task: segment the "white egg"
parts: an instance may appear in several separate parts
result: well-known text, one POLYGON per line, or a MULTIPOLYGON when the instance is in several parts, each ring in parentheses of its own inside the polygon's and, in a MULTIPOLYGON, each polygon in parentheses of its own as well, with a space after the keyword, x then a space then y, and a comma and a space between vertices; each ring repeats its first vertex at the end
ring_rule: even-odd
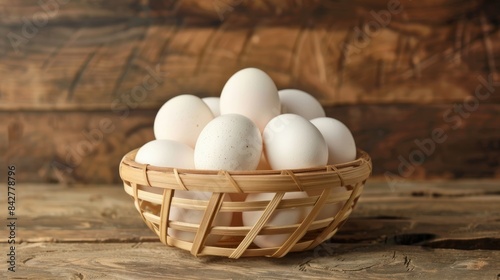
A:
MULTIPOLYGON (((343 205, 343 202, 338 202, 340 203, 335 203, 325 204, 321 210, 318 214, 315 220, 321 220, 334 217, 341 209, 343 205)), ((346 190, 342 188, 336 188, 329 194, 334 196, 344 194, 346 190)), ((322 192, 323 191, 307 191, 308 196, 319 196, 322 192)))
POLYGON ((253 68, 246 68, 235 73, 225 84, 220 97, 220 111, 222 115, 235 113, 243 115, 249 118, 256 124, 261 132, 271 119, 280 114, 281 106, 278 93, 276 86, 272 80, 266 73, 259 69, 253 68))
POLYGON ((220 116, 220 98, 218 97, 206 97, 201 99, 205 102, 210 109, 214 117, 220 116))
MULTIPOLYGON (((313 207, 299 207, 301 208, 279 209, 275 210, 265 225, 272 226, 282 226, 301 223, 311 210, 313 207)), ((288 239, 291 234, 287 233, 285 234, 263 235, 258 235, 253 241, 258 247, 265 248, 276 247, 280 246, 288 239)), ((242 213, 243 226, 253 226, 259 219, 264 211, 248 211, 242 213)), ((256 194, 249 194, 246 199, 245 202, 256 201, 269 201, 274 197, 275 193, 260 193, 256 194)), ((286 192, 282 200, 304 198, 308 197, 307 193, 303 192, 286 192)))
MULTIPOLYGON (((169 221, 177 221, 199 225, 203 221, 204 211, 180 208, 172 206, 169 215, 169 221)), ((199 192, 176 190, 173 197, 187 199, 208 201, 213 193, 209 192, 199 192)), ((230 212, 219 212, 213 222, 211 226, 230 226, 232 221, 233 214, 230 212)), ((194 240, 196 233, 169 228, 168 231, 169 235, 181 240, 191 242, 194 240)), ((222 236, 209 235, 204 243, 211 245, 219 241, 222 236)), ((224 197, 224 201, 231 201, 230 196, 226 195, 224 197)))
POLYGON ((356 159, 356 146, 353 135, 347 127, 341 122, 333 118, 323 117, 325 118, 318 118, 311 120, 312 124, 317 127, 325 139, 328 146, 328 164, 337 164, 352 161, 356 159))
MULTIPOLYGON (((142 164, 148 164, 159 167, 167 167, 189 169, 194 169, 194 149, 185 144, 171 140, 154 140, 147 143, 140 148, 136 154, 135 161, 142 164)), ((169 220, 199 224, 201 223, 203 216, 203 211, 186 209, 172 206, 169 215, 169 220)), ((175 190, 174 197, 201 200, 208 200, 212 194, 211 192, 202 192, 175 190)), ((196 233, 182 231, 169 228, 167 234, 182 240, 192 242, 196 233)), ((230 226, 232 218, 232 213, 228 212, 224 212, 217 215, 213 225, 230 226)), ((163 189, 145 186, 140 186, 141 190, 157 194, 163 194, 163 189)), ((221 236, 209 236, 207 240, 207 244, 213 244, 219 240, 221 236)), ((230 201, 229 197, 225 196, 225 201, 230 201)))
POLYGON ((226 170, 255 170, 260 160, 262 152, 262 138, 260 132, 256 126, 251 120, 244 116, 236 114, 226 114, 218 117, 208 123, 199 136, 195 149, 194 157, 195 167, 199 169, 226 170))
POLYGON ((138 151, 135 158, 135 161, 142 164, 149 164, 154 166, 163 167, 181 168, 190 169, 194 168, 194 149, 183 143, 177 142, 177 141, 161 139, 162 140, 153 140, 143 145, 138 151))
POLYGON ((154 132, 156 139, 169 139, 184 143, 194 148, 198 136, 206 124, 213 119, 213 115, 210 109, 199 97, 192 95, 179 95, 169 100, 161 107, 156 116, 154 123, 154 132))
MULTIPOLYGON (((183 168, 184 169, 194 169, 194 149, 185 144, 171 140, 160 139, 162 140, 153 140, 143 145, 138 151, 135 157, 135 161, 138 163, 152 165, 158 167, 183 168)), ((144 186, 139 186, 139 189, 152 193, 159 194, 163 194, 163 189, 154 187, 144 186)))
POLYGON ((270 165, 274 169, 290 169, 316 167, 326 165, 328 158, 328 148, 324 139, 320 132, 312 123, 300 116, 293 114, 284 114, 276 117, 269 122, 265 129, 263 134, 266 158, 270 165))
POLYGON ((290 113, 299 115, 303 117, 308 120, 312 119, 326 116, 325 112, 321 104, 313 96, 306 92, 296 89, 285 89, 279 91, 279 95, 282 108, 282 113, 290 113))

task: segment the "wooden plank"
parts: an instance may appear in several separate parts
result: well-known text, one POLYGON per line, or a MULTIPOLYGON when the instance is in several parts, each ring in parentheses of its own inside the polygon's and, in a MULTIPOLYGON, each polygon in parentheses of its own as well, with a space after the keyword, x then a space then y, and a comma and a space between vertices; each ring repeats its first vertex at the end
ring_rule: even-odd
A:
MULTIPOLYGON (((373 159, 373 176, 389 175, 392 180, 403 180, 413 178, 475 178, 479 177, 500 178, 500 133, 498 129, 497 117, 500 113, 500 105, 480 103, 474 111, 463 110, 464 117, 453 111, 456 106, 463 106, 463 103, 444 105, 421 106, 417 105, 368 105, 327 107, 327 114, 345 123, 353 131, 358 147, 367 151, 373 159), (431 139, 433 130, 443 128, 445 142, 438 143, 431 139)), ((0 163, 16 164, 20 170, 19 179, 26 182, 101 183, 119 183, 118 166, 121 159, 127 152, 141 146, 153 138, 152 127, 156 110, 137 110, 133 108, 134 104, 121 103, 117 111, 23 112, 0 112, 0 129, 2 137, 0 137, 0 163)))
POLYGON ((348 278, 367 279, 435 278, 446 279, 496 279, 499 272, 497 264, 500 255, 500 251, 468 251, 437 249, 425 249, 413 246, 359 245, 337 244, 326 244, 322 250, 291 254, 281 259, 247 258, 236 260, 213 257, 195 258, 183 251, 161 248, 161 244, 145 243, 91 244, 53 244, 36 243, 21 245, 18 250, 19 258, 18 272, 7 274, 3 268, 1 274, 18 277, 39 278, 92 279, 96 278, 117 279, 163 279, 170 278, 197 279, 254 279, 258 278, 273 279, 344 279, 348 278))
MULTIPOLYGON (((370 243, 409 245, 413 244, 442 248, 455 248, 452 246, 473 246, 488 250, 500 250, 500 240, 497 234, 500 229, 500 210, 497 205, 500 201, 500 185, 498 181, 466 181, 439 183, 420 182, 406 182, 393 189, 384 181, 370 179, 355 210, 347 222, 331 240, 335 243, 370 243)), ((128 242, 158 242, 157 236, 146 227, 134 207, 132 198, 126 194, 121 186, 113 185, 80 186, 70 187, 59 185, 19 184, 17 190, 18 211, 18 241, 31 243, 36 242, 78 243, 87 242, 105 243, 128 242)), ((7 236, 1 236, 0 242, 6 242, 7 236)), ((2 197, 1 203, 5 203, 6 198, 2 197)))
POLYGON ((393 180, 404 180, 410 178, 449 178, 478 177, 498 177, 500 173, 500 154, 499 143, 500 135, 494 127, 496 127, 500 108, 495 105, 479 102, 473 110, 462 102, 458 102, 454 104, 425 106, 401 105, 373 106, 347 106, 327 108, 327 114, 342 121, 352 130, 358 146, 367 151, 374 158, 373 171, 375 175, 389 175, 393 180), (433 134, 437 132, 439 137, 433 134))
MULTIPOLYGON (((109 186, 85 186, 69 187, 61 185, 46 185, 18 184, 17 189, 16 200, 18 205, 16 213, 19 217, 17 239, 22 242, 139 242, 158 241, 157 237, 150 229, 146 227, 133 205, 133 199, 124 192, 122 187, 118 185, 109 186)), ((6 238, 2 238, 2 242, 6 242, 6 238)))
MULTIPOLYGON (((384 181, 370 180, 352 216, 333 239, 310 251, 290 254, 280 259, 256 258, 246 258, 235 260, 217 257, 207 257, 195 258, 186 251, 167 247, 152 237, 134 209, 132 200, 124 192, 120 185, 91 185, 70 187, 59 185, 20 184, 17 189, 19 224, 18 232, 21 243, 16 247, 17 269, 16 273, 6 272, 6 262, 0 264, 1 276, 12 278, 54 278, 77 279, 99 278, 114 279, 163 279, 167 278, 206 279, 253 279, 257 278, 280 279, 342 279, 435 278, 437 274, 442 279, 498 279, 498 260, 500 256, 500 240, 497 235, 500 228, 500 185, 498 180, 475 180, 407 182, 391 189, 384 181)), ((3 205, 6 199, 2 196, 0 201, 3 205)))
MULTIPOLYGON (((237 17, 253 17, 257 16, 272 19, 277 16, 288 17, 301 17, 305 18, 335 16, 348 16, 369 11, 387 9, 388 1, 370 0, 363 0, 350 3, 333 3, 326 1, 295 1, 291 0, 281 1, 257 0, 219 0, 215 1, 193 0, 156 0, 139 2, 130 0, 124 1, 112 0, 108 1, 90 0, 80 0, 68 1, 60 0, 48 1, 27 0, 17 3, 12 3, 8 1, 0 1, 0 10, 1 14, 0 23, 5 24, 23 24, 22 17, 29 17, 40 12, 44 12, 49 15, 50 20, 61 24, 69 21, 86 20, 96 18, 114 20, 123 19, 127 17, 158 17, 197 18, 197 21, 212 22, 237 17)), ((452 0, 426 1, 415 3, 403 0, 398 2, 405 7, 407 16, 417 21, 428 22, 445 22, 454 19, 468 11, 478 8, 484 1, 479 0, 471 1, 452 0), (434 17, 429 17, 427 10, 433 10, 434 17)))
POLYGON ((139 147, 154 138, 152 129, 155 113, 151 111, 133 111, 131 107, 124 106, 120 111, 112 112, 74 112, 70 113, 58 112, 32 112, 0 113, 2 137, 0 137, 0 152, 2 152, 2 166, 13 163, 20 171, 18 177, 19 181, 28 182, 44 181, 49 182, 74 183, 120 182, 118 168, 121 158, 129 151, 139 147))
MULTIPOLYGON (((159 108, 166 99, 179 94, 190 93, 206 96, 218 96, 226 80, 239 69, 252 66, 261 68, 269 73, 279 88, 300 88, 313 94, 325 104, 422 103, 444 103, 462 101, 473 94, 480 84, 479 77, 494 77, 497 71, 500 34, 488 16, 477 11, 466 17, 463 12, 470 7, 480 11, 479 1, 439 1, 434 12, 445 11, 444 7, 455 7, 462 12, 446 24, 415 21, 410 11, 404 10, 391 18, 389 25, 372 33, 366 31, 370 22, 376 23, 372 10, 382 8, 379 1, 361 1, 354 7, 344 3, 293 2, 290 7, 281 9, 279 5, 260 1, 247 7, 235 7, 233 16, 214 24, 189 23, 171 16, 162 21, 150 16, 137 17, 137 8, 125 1, 114 10, 113 1, 92 8, 88 1, 72 1, 67 5, 77 5, 62 9, 58 16, 78 19, 69 24, 48 24, 27 37, 22 34, 22 25, 13 23, 0 25, 0 33, 5 35, 0 42, 0 72, 2 76, 0 87, 0 111, 43 110, 107 109, 124 99, 137 98, 139 108, 159 108), (306 23, 293 17, 258 17, 242 18, 240 10, 249 9, 271 14, 283 10, 303 11, 300 5, 309 5, 324 15, 308 19, 306 23), (110 20, 88 19, 77 11, 99 10, 102 17, 110 20), (131 10, 122 13, 120 7, 131 10), (15 33, 22 38, 12 39, 15 33)), ((180 1, 178 11, 191 9, 193 14, 206 14, 212 2, 180 1)), ((430 19, 426 12, 434 5, 429 1, 416 4, 415 9, 430 19)), ((14 7, 19 16, 36 9, 34 0, 26 9, 14 7)), ((498 94, 490 94, 489 102, 500 102, 498 94)), ((12 12, 12 18, 6 20, 16 22, 16 12, 12 12)), ((491 82, 492 92, 499 84, 491 82)), ((157 1, 150 1, 150 5, 162 5, 157 1)))

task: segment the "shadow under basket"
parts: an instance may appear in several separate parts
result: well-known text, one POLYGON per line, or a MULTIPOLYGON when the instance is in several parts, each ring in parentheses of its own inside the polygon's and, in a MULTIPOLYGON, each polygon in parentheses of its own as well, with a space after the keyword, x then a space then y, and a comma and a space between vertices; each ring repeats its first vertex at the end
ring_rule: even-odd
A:
POLYGON ((357 159, 351 162, 315 168, 286 170, 228 171, 218 171, 166 168, 140 164, 134 161, 137 150, 133 150, 124 156, 120 164, 120 176, 124 183, 124 189, 134 200, 135 207, 148 227, 158 235, 162 243, 190 251, 193 256, 210 255, 223 256, 234 258, 254 256, 283 257, 289 252, 303 251, 312 249, 333 236, 348 217, 354 208, 372 169, 371 159, 366 152, 358 150, 357 159), (299 209, 306 207, 307 211, 303 222, 277 226, 265 225, 272 216, 274 212, 283 209, 299 209), (174 207, 178 209, 190 209, 184 211, 198 211, 202 217, 200 224, 169 220, 169 214, 174 207), (269 248, 260 248, 253 243, 255 237, 287 233, 288 237, 281 246, 269 248), (204 200, 181 198, 174 195, 177 190, 197 192, 208 192, 208 198, 204 200), (244 226, 241 222, 241 212, 256 211, 260 216, 254 226, 244 226), (232 213, 233 221, 230 225, 220 226, 213 223, 217 215, 226 212, 232 213), (253 193, 271 193, 272 198, 265 201, 244 201, 244 196, 253 193), (332 213, 331 217, 316 219, 323 208, 335 204, 341 209, 332 213), (189 232, 194 237, 189 240, 182 240, 169 234, 169 230, 189 232), (302 198, 283 199, 286 192, 306 191, 310 196, 302 198), (240 199, 225 199, 225 196, 240 197, 240 199), (240 221, 235 221, 239 215, 240 221))

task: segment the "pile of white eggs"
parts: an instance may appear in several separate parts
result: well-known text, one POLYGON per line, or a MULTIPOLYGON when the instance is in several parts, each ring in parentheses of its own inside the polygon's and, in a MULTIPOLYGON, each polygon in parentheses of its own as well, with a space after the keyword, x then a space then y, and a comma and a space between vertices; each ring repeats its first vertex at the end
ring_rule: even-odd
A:
MULTIPOLYGON (((180 95, 170 99, 159 109, 154 122, 154 133, 156 140, 147 143, 138 150, 135 161, 139 163, 163 167, 233 171, 237 170, 296 169, 322 166, 347 162, 356 159, 356 146, 350 130, 338 120, 327 117, 320 103, 311 95, 303 91, 295 89, 278 90, 272 79, 264 71, 254 68, 246 68, 235 73, 226 83, 219 97, 200 98, 193 95, 180 95)), ((301 222, 311 209, 277 209, 266 225, 279 226, 301 222)), ((214 221, 213 226, 225 226, 234 225, 236 219, 244 226, 253 226, 263 211, 243 212, 239 219, 232 218, 232 213, 220 212, 214 221)), ((168 220, 189 223, 199 224, 203 216, 203 211, 183 209, 172 207, 168 220)), ((253 243, 262 248, 277 247, 284 243, 290 234, 258 236, 253 243)), ((211 192, 199 192, 176 191, 174 197, 203 200, 209 200, 211 192)), ((243 196, 233 196, 232 200, 259 201, 269 201, 275 193, 262 193, 243 196)), ((169 235, 185 241, 193 241, 195 233, 169 229, 169 235)), ((341 205, 327 205, 316 219, 325 219, 334 216, 341 205)), ((292 192, 286 194, 284 199, 292 199, 318 195, 320 193, 292 192)), ((218 242, 217 236, 211 236, 206 243, 218 242)), ((230 196, 225 196, 226 202, 231 200, 230 196)))

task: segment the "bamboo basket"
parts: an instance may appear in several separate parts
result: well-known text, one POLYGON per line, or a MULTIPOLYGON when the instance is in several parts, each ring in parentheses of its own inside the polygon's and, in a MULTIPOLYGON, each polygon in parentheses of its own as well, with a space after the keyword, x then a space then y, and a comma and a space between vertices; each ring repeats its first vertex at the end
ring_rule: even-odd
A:
POLYGON ((285 170, 245 171, 216 171, 164 168, 141 164, 134 161, 137 150, 133 150, 124 156, 120 164, 120 176, 123 180, 126 193, 133 197, 135 206, 146 225, 158 235, 162 243, 190 251, 193 256, 212 255, 234 258, 255 256, 282 257, 291 252, 310 250, 333 236, 348 217, 356 204, 365 183, 371 172, 372 166, 370 157, 366 152, 358 150, 357 159, 347 163, 316 168, 285 170), (265 225, 276 209, 295 209, 306 206, 311 210, 301 223, 282 226, 265 225), (232 212, 234 217, 245 211, 261 211, 262 214, 254 226, 244 226, 240 224, 233 224, 229 226, 216 226, 212 224, 218 213, 232 212), (169 213, 172 207, 205 211, 200 224, 195 224, 169 220, 169 213), (288 238, 280 247, 260 248, 251 243, 257 235, 271 235, 274 234, 289 234, 288 238), (267 201, 224 201, 226 195, 242 195, 251 193, 274 193, 273 198, 267 201), (176 190, 212 192, 208 200, 185 199, 173 196, 176 190), (335 203, 343 204, 335 216, 320 220, 315 218, 324 206, 335 203), (178 239, 167 233, 169 228, 182 231, 191 232, 194 236, 192 242, 178 239), (319 195, 296 199, 283 199, 285 192, 311 191, 319 195), (209 235, 218 237, 218 242, 207 244, 206 240, 209 235))

